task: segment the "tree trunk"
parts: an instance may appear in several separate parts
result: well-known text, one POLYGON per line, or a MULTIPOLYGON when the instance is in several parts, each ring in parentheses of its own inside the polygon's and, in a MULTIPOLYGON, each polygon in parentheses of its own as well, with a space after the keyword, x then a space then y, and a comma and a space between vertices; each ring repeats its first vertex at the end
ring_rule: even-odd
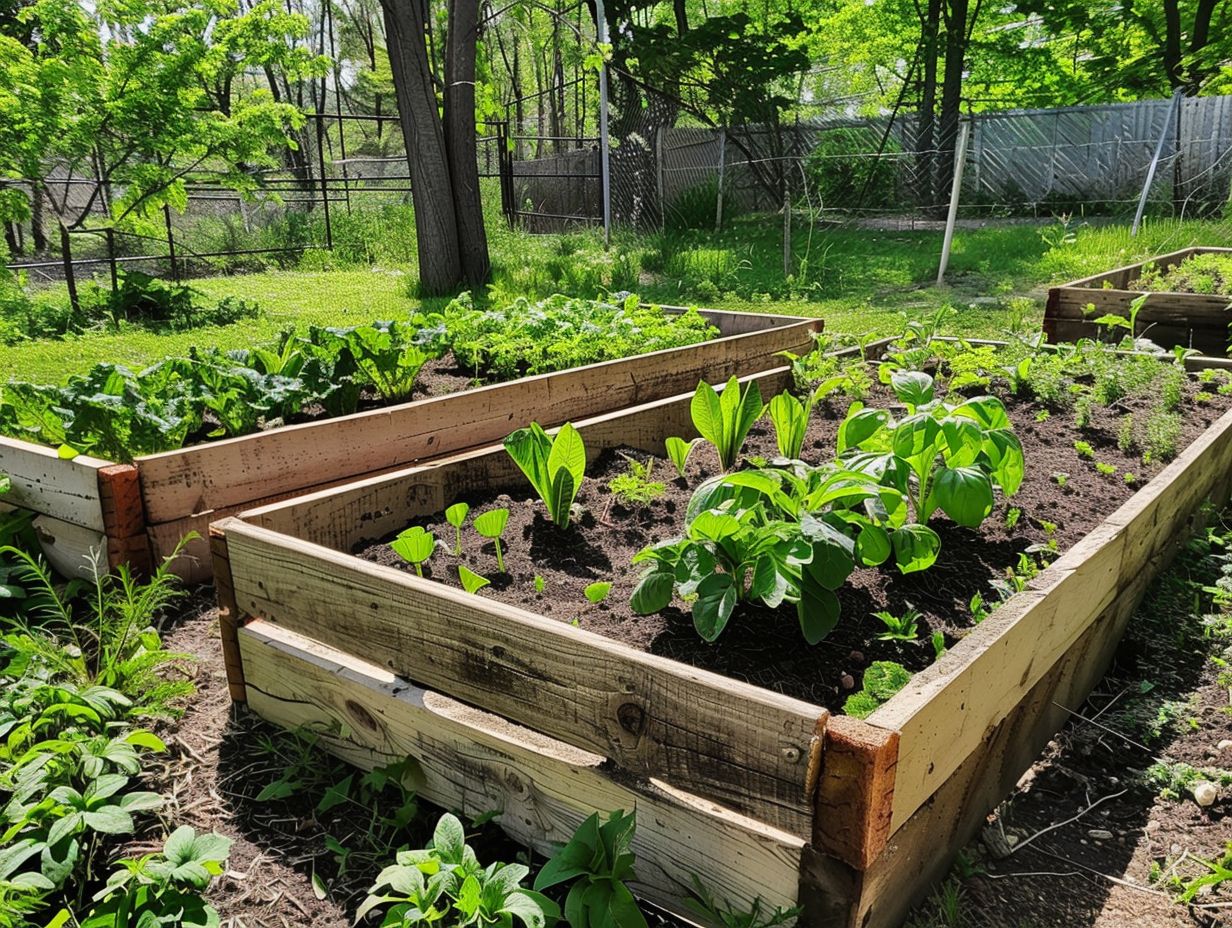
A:
MULTIPOLYGON (((938 146, 939 152, 936 188, 939 194, 949 189, 952 181, 955 163, 955 150, 961 116, 963 77, 968 30, 968 0, 950 0, 946 21, 944 79, 941 102, 938 146)), ((946 208, 938 204, 939 211, 946 208)))
POLYGON ((70 305, 74 314, 79 315, 81 311, 81 306, 75 279, 75 271, 72 256, 71 236, 64 223, 59 223, 61 253, 70 305))
POLYGON ((44 194, 41 187, 36 187, 32 190, 31 201, 31 231, 33 251, 40 254, 48 252, 48 243, 45 230, 45 205, 44 194))
POLYGON ((935 169, 937 81, 939 38, 942 0, 928 0, 927 10, 922 19, 921 55, 923 66, 918 124, 915 142, 916 154, 916 181, 914 187, 918 192, 920 205, 926 207, 936 203, 935 186, 935 169))
POLYGON ((408 157, 416 228, 421 292, 425 295, 442 295, 453 291, 463 278, 450 167, 428 59, 426 13, 422 0, 382 0, 391 68, 401 118, 400 122, 408 157))
POLYGON ((484 223, 478 170, 475 110, 475 88, 478 18, 478 0, 453 0, 446 44, 444 111, 445 115, 445 142, 452 185, 462 276, 470 286, 485 284, 490 277, 490 261, 484 223))

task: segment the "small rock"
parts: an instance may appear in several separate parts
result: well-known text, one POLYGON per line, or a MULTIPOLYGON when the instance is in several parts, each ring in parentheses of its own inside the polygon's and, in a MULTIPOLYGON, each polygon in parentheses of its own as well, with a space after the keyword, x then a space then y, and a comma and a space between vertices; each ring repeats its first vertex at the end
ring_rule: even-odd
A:
POLYGON ((849 655, 849 659, 857 664, 863 664, 865 659, 863 652, 856 650, 852 650, 849 655))
POLYGON ((1145 831, 1148 833, 1153 833, 1157 832, 1161 829, 1162 825, 1160 821, 1151 821, 1146 824, 1145 831))
POLYGON ((1225 752, 1232 748, 1232 739, 1223 739, 1217 744, 1216 749, 1219 753, 1225 752))
POLYGON ((1198 805, 1204 808, 1212 806, 1218 797, 1218 791, 1215 785, 1209 782, 1204 781, 1198 783, 1194 786, 1192 791, 1195 800, 1198 805))
POLYGON ((849 690, 854 689, 855 683, 853 676, 850 674, 843 674, 840 681, 842 690, 849 690))
POLYGON ((1092 839, 1098 841, 1111 841, 1114 836, 1110 831, 1102 829, 1092 829, 1088 831, 1088 836, 1092 839))

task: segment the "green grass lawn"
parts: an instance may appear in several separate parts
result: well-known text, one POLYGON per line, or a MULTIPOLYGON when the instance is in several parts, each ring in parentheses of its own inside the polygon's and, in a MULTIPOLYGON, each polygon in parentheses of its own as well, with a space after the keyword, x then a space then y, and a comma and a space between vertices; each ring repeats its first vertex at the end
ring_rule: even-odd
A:
MULTIPOLYGON (((776 218, 745 216, 719 234, 698 232, 675 235, 619 235, 608 253, 594 232, 540 237, 496 227, 491 234, 494 268, 493 303, 522 295, 537 297, 560 291, 583 296, 628 289, 656 301, 823 317, 830 331, 889 335, 901 330, 905 316, 922 316, 947 303, 960 310, 948 326, 954 333, 989 337, 1004 332, 1013 313, 1037 326, 1046 286, 1193 244, 1232 245, 1232 221, 1148 222, 1139 238, 1131 238, 1125 225, 1080 226, 1068 242, 1060 226, 1011 225, 958 232, 946 287, 934 286, 942 235, 932 231, 891 232, 842 229, 798 229, 793 241, 795 274, 783 276, 780 227, 776 218)), ((139 366, 186 351, 189 346, 246 347, 271 338, 291 324, 343 325, 403 316, 420 304, 412 296, 415 270, 331 268, 338 256, 314 254, 319 271, 277 271, 200 279, 192 284, 210 299, 234 296, 260 303, 262 317, 231 325, 163 335, 136 328, 0 347, 0 370, 12 378, 55 382, 104 360, 139 366)))

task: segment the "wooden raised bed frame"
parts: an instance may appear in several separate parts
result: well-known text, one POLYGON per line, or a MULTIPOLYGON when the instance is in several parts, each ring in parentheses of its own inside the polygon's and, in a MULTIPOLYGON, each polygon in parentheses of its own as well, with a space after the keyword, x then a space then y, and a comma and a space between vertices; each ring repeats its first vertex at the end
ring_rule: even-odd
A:
MULTIPOLYGON (((1092 320, 1106 314, 1115 314, 1128 318, 1131 304, 1146 292, 1133 289, 1147 264, 1166 272, 1192 256, 1205 253, 1232 254, 1232 249, 1192 247, 1051 288, 1048 295, 1043 326, 1049 341, 1072 341, 1098 337, 1100 330, 1092 320)), ((1228 354, 1229 324, 1232 320, 1232 297, 1174 292, 1150 292, 1137 318, 1137 333, 1166 348, 1178 347, 1193 348, 1209 358, 1226 358, 1228 354)))
POLYGON ((2 502, 38 512, 38 528, 49 558, 63 571, 80 570, 90 549, 102 551, 111 566, 126 560, 142 570, 170 555, 190 531, 199 534, 175 565, 177 573, 191 581, 206 581, 212 576, 206 535, 209 522, 301 493, 497 441, 519 424, 532 418, 552 426, 690 390, 702 376, 723 379, 780 366, 779 352, 807 353, 822 325, 820 320, 777 315, 701 310, 721 333, 711 341, 532 377, 335 418, 139 457, 130 466, 83 456, 65 461, 54 450, 0 435, 0 472, 10 475, 14 489, 2 502))
MULTIPOLYGON (((803 925, 831 928, 893 927, 928 889, 1104 673, 1133 608, 1210 504, 1227 500, 1232 480, 1232 416, 1230 411, 1133 497, 865 721, 830 715, 823 708, 643 652, 580 629, 343 553, 479 491, 526 484, 500 447, 479 450, 246 513, 210 529, 231 695, 277 725, 318 729, 330 750, 365 768, 412 755, 422 767, 424 798, 473 814, 499 808, 507 832, 542 851, 563 840, 591 811, 637 807, 638 893, 678 913, 694 875, 731 904, 804 905, 803 925)), ((592 459, 606 448, 622 445, 658 452, 666 435, 693 436, 686 395, 577 423, 592 459)), ((752 376, 767 397, 789 385, 787 368, 752 376)))

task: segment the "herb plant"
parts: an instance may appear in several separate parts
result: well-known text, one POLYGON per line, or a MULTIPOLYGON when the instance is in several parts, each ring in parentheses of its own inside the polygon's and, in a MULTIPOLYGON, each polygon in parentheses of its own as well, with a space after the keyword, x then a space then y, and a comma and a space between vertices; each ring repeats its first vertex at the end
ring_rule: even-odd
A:
POLYGON ((550 519, 562 528, 567 528, 570 522, 572 505, 583 480, 586 463, 586 452, 581 436, 570 423, 563 424, 554 438, 550 437, 538 423, 532 423, 529 427, 516 430, 505 439, 504 447, 527 478, 545 505, 550 519))
POLYGON ((806 405, 790 393, 784 392, 773 397, 768 406, 769 415, 775 430, 777 448, 782 457, 790 459, 798 459, 801 454, 812 403, 806 405))
POLYGON ((677 436, 673 436, 666 439, 665 444, 666 452, 680 477, 684 477, 688 459, 693 450, 703 439, 698 438, 688 442, 677 436))
POLYGON ((627 506, 643 506, 661 497, 665 493, 665 483, 652 481, 654 458, 650 456, 645 463, 625 455, 628 466, 627 472, 616 476, 609 481, 608 486, 614 497, 627 506))
POLYGON ((735 464, 750 429, 761 416, 764 410, 760 389, 755 382, 749 382, 742 389, 734 375, 724 387, 721 395, 709 384, 703 381, 698 384, 690 407, 693 424, 701 436, 715 447, 723 470, 730 470, 735 464))
POLYGON ((437 542, 434 534, 420 526, 412 526, 399 534, 390 545, 391 549, 405 561, 413 566, 418 576, 423 577, 423 565, 435 551, 437 542))
POLYGON ((458 557, 461 553, 461 529, 470 510, 469 504, 465 502, 457 502, 446 509, 444 514, 447 522, 455 528, 455 540, 454 555, 458 557))
POLYGON ((883 624, 884 630, 876 635, 879 640, 898 641, 914 641, 918 636, 918 624, 920 617, 920 613, 913 609, 909 609, 900 616, 886 610, 875 611, 872 615, 883 624))

